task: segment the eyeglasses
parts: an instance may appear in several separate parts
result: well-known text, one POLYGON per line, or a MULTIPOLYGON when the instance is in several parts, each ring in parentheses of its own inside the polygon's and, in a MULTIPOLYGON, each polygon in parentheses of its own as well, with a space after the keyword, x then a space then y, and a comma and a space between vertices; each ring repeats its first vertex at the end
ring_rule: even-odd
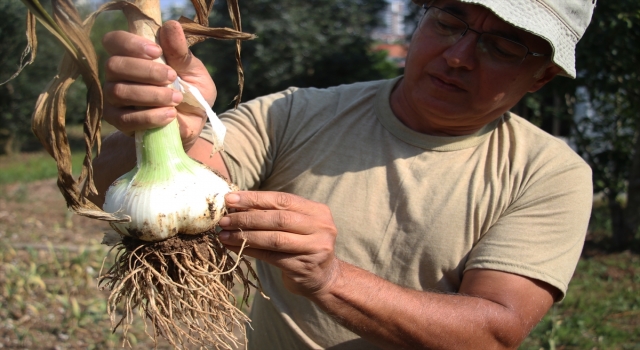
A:
POLYGON ((536 57, 543 57, 548 55, 529 51, 528 47, 522 44, 498 35, 474 30, 469 27, 468 23, 448 12, 434 6, 422 6, 426 11, 421 20, 419 25, 419 29, 423 34, 427 35, 441 44, 447 46, 451 46, 457 42, 470 31, 475 33, 479 36, 476 47, 479 60, 488 65, 499 68, 505 68, 517 66, 523 62, 525 58, 529 55, 536 57))

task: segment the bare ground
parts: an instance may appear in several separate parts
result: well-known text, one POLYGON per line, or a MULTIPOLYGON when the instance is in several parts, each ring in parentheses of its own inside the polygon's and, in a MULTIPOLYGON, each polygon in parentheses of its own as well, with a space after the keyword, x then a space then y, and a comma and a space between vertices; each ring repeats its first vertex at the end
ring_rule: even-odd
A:
MULTIPOLYGON (((69 212, 55 182, 51 179, 22 184, 0 185, 0 262, 3 266, 0 270, 0 349, 96 349, 119 348, 124 344, 121 331, 111 334, 111 325, 105 310, 107 291, 99 291, 96 281, 102 258, 107 250, 100 244, 104 232, 110 229, 108 224, 76 215, 69 212)), ((152 349, 154 345, 144 333, 143 324, 139 322, 134 325, 127 339, 133 349, 152 349)), ((161 342, 156 346, 160 349, 170 348, 167 344, 161 342)))
POLYGON ((107 223, 82 217, 73 214, 67 210, 65 202, 56 185, 55 179, 39 181, 27 184, 14 184, 5 186, 0 193, 0 239, 14 246, 32 245, 37 246, 45 246, 49 243, 58 246, 67 246, 94 245, 100 243, 103 232, 109 228, 107 223))

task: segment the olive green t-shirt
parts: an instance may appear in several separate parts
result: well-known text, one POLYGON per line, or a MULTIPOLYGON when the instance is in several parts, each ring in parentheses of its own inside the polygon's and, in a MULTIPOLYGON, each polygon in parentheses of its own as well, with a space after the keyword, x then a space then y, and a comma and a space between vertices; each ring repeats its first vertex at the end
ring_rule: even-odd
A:
MULTIPOLYGON (((234 182, 242 189, 284 191, 329 205, 339 233, 335 247, 338 258, 404 287, 428 291, 457 292, 464 272, 470 269, 492 269, 522 275, 549 283, 565 293, 582 249, 592 202, 591 171, 585 162, 562 141, 549 135, 518 116, 507 113, 471 136, 439 137, 422 134, 409 129, 393 115, 389 102, 390 93, 398 79, 345 85, 326 89, 290 89, 245 103, 220 117, 228 128, 223 156, 234 182)), ((288 292, 283 285, 280 270, 259 261, 256 268, 269 301, 257 295, 251 311, 252 324, 248 333, 249 349, 305 349, 309 348, 370 349, 376 348, 340 325, 307 299, 288 292)))

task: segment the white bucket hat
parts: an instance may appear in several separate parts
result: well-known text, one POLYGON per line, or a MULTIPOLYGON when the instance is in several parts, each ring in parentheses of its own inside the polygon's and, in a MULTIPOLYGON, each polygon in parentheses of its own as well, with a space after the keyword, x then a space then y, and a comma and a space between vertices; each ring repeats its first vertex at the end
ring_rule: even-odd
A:
MULTIPOLYGON (((596 0, 458 0, 462 2, 481 5, 493 11, 496 15, 512 25, 532 33, 548 41, 553 48, 552 61, 564 70, 564 75, 574 78, 576 77, 575 62, 575 48, 590 22, 596 4, 596 0)), ((412 0, 420 5, 428 2, 424 0, 412 0)))

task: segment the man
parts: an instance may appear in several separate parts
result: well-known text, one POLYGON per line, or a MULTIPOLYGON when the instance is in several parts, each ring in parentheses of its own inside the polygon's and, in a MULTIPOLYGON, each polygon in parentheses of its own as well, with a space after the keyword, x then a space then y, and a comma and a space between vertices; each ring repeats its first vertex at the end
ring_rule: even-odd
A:
POLYGON ((258 273, 270 300, 257 296, 251 312, 253 330, 248 330, 249 348, 280 349, 329 348, 333 349, 418 348, 472 349, 517 348, 554 302, 563 298, 580 254, 591 207, 591 173, 587 165, 563 143, 507 111, 526 93, 537 90, 559 74, 575 77, 574 50, 592 15, 592 1, 544 1, 438 0, 429 3, 411 42, 404 76, 388 81, 369 82, 326 89, 291 89, 251 101, 221 116, 228 129, 224 151, 212 157, 203 118, 180 112, 181 95, 163 87, 178 76, 197 86, 211 104, 215 98, 215 88, 201 62, 189 54, 180 28, 174 21, 163 25, 160 46, 124 32, 108 33, 103 44, 113 56, 107 64, 105 119, 122 131, 107 138, 101 155, 95 162, 98 187, 103 191, 119 175, 134 166, 132 131, 164 125, 177 116, 184 144, 190 155, 217 169, 246 191, 226 195, 226 205, 235 211, 221 220, 220 241, 236 252, 245 238, 249 247, 243 252, 258 259, 258 273), (163 53, 172 68, 150 61, 163 53))

